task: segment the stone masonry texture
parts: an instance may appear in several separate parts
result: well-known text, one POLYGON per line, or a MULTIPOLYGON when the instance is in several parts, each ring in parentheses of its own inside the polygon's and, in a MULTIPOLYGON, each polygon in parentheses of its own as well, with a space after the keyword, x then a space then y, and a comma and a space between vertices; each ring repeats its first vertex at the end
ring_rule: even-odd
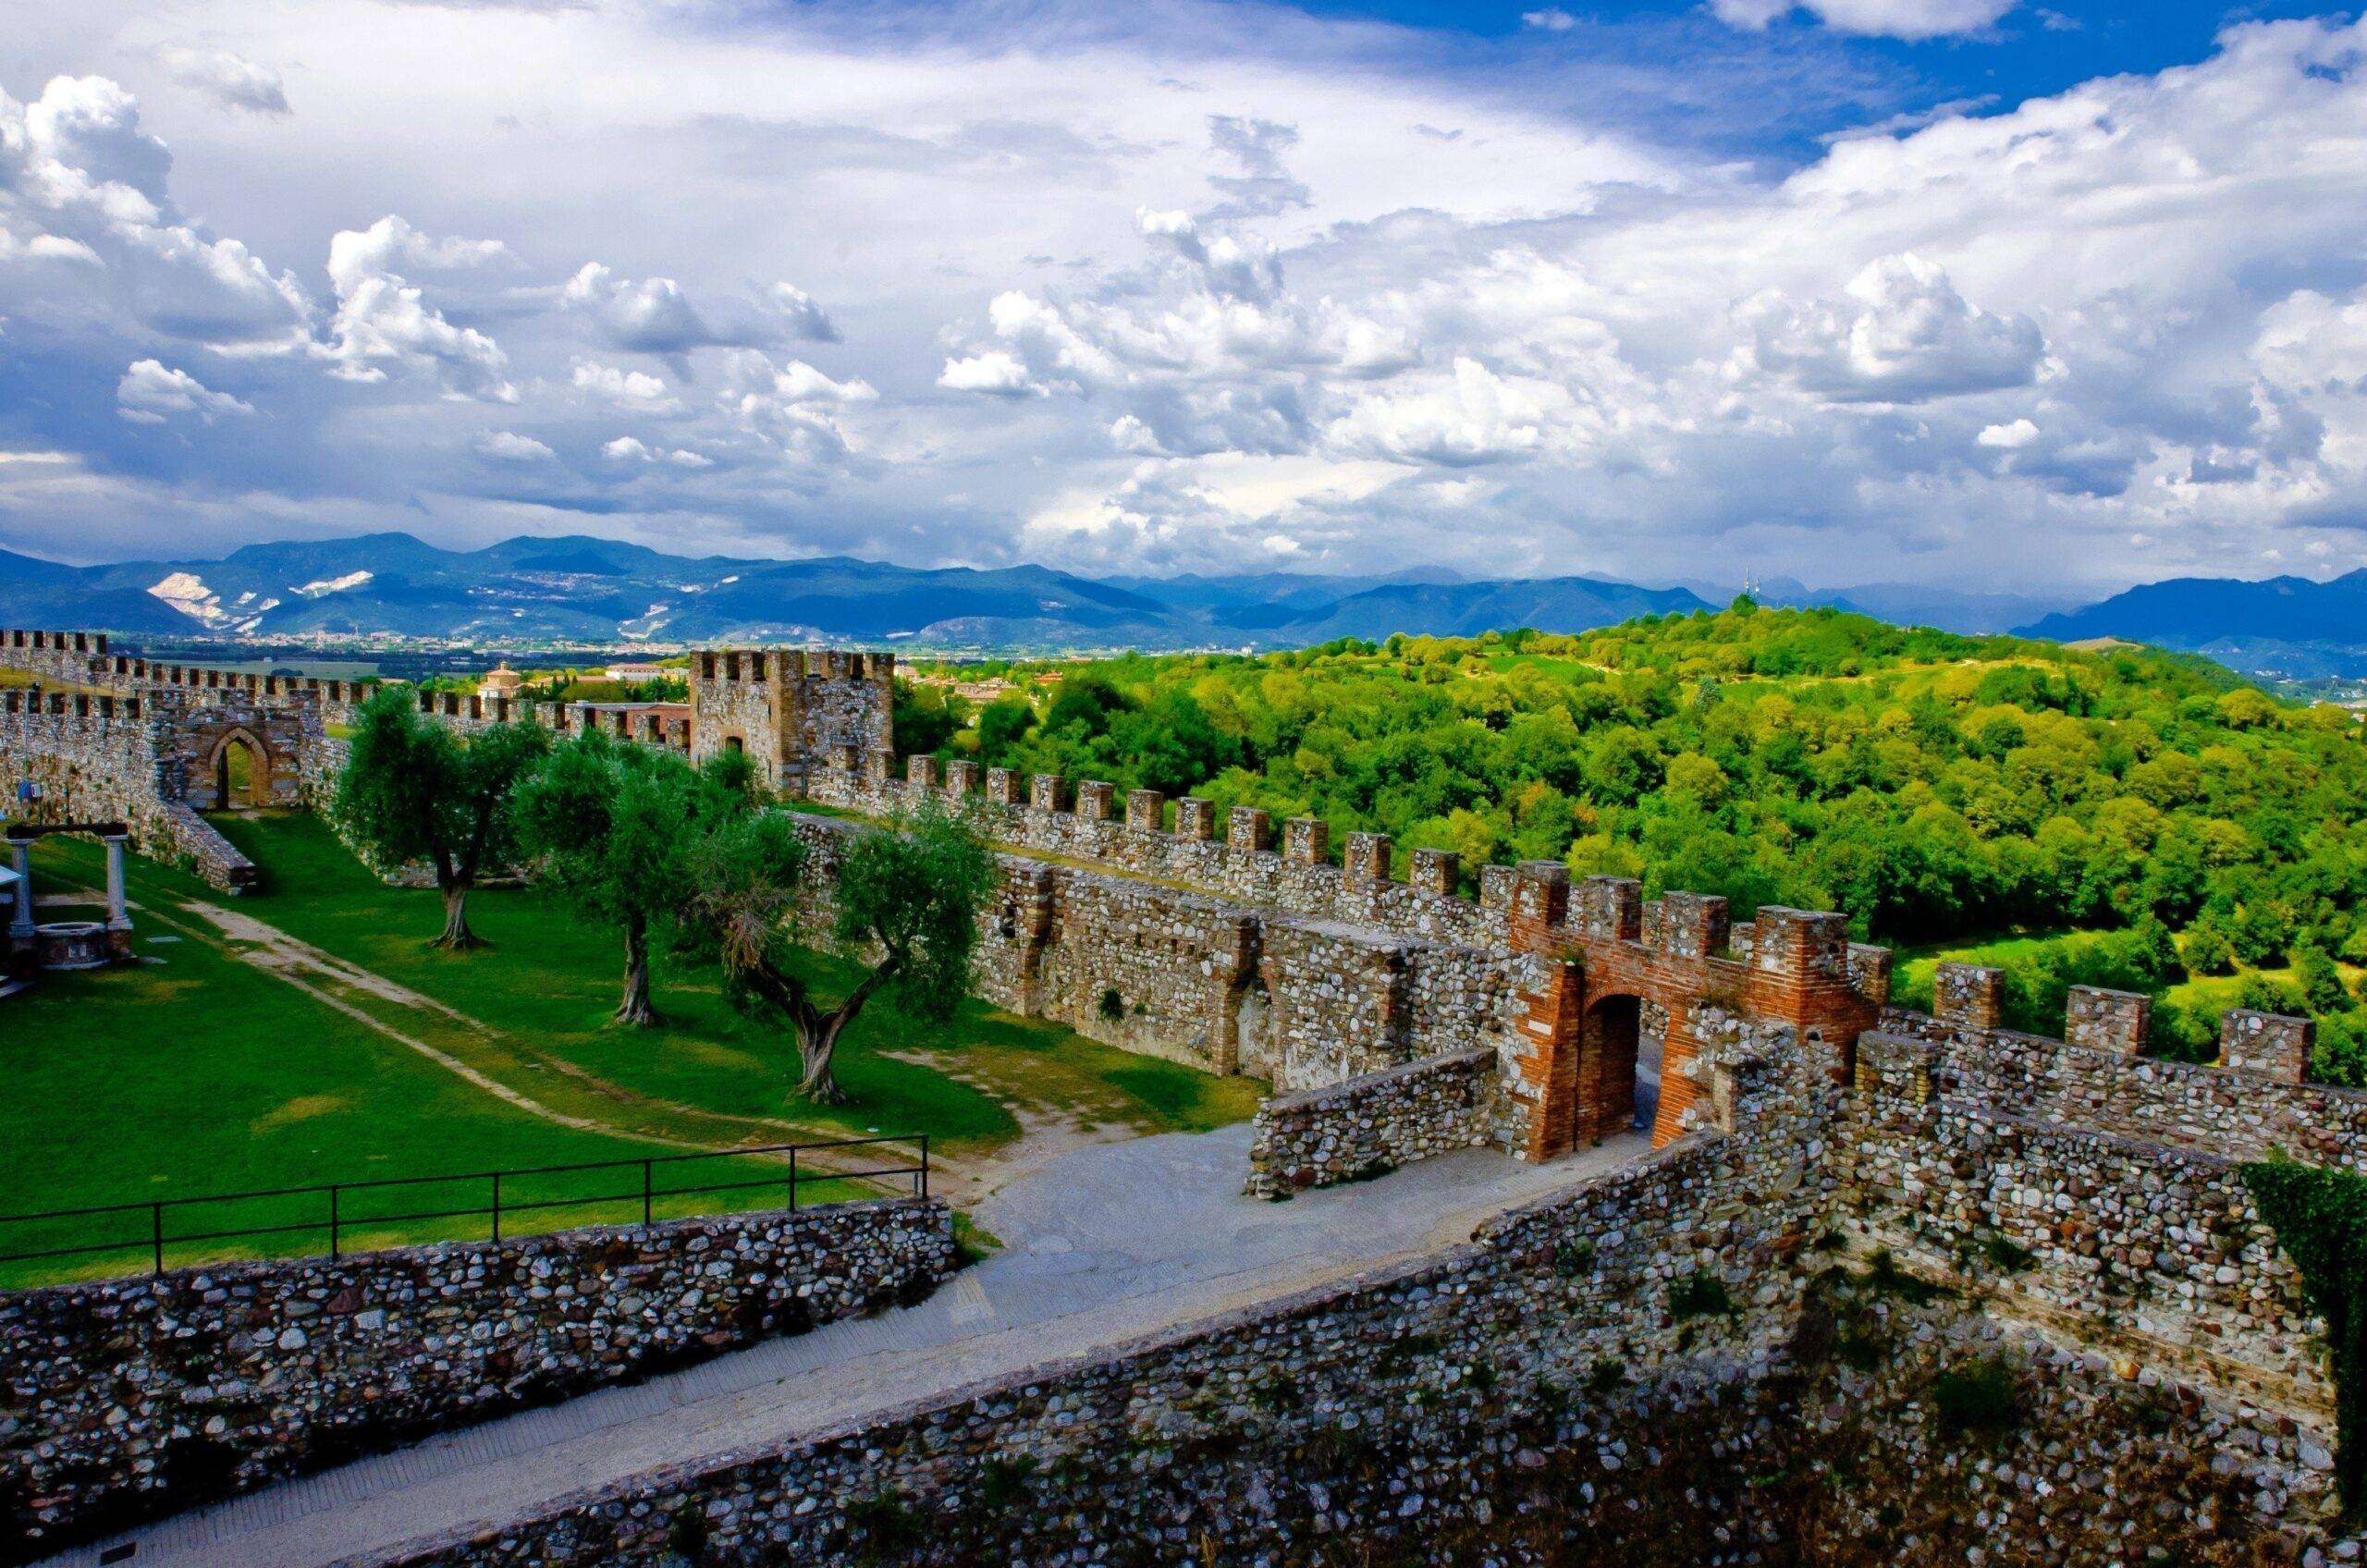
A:
POLYGON ((522 1406, 551 1400, 926 1293, 954 1267, 950 1210, 926 1200, 882 1200, 808 1209, 568 1231, 491 1243, 450 1243, 346 1256, 192 1269, 0 1295, 0 1503, 16 1559, 178 1506, 522 1406))

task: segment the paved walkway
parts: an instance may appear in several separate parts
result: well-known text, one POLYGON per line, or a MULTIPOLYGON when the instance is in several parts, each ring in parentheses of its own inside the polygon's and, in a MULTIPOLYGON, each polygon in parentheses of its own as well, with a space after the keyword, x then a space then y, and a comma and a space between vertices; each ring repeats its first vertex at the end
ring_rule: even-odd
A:
POLYGON ((275 1487, 50 1560, 53 1565, 95 1564, 103 1549, 137 1542, 134 1565, 293 1568, 387 1559, 409 1541, 528 1518, 561 1497, 667 1465, 773 1448, 854 1417, 1354 1274, 1383 1261, 1466 1239, 1479 1222, 1509 1207, 1643 1156, 1650 1141, 1639 1132, 1549 1166, 1527 1167, 1491 1151, 1470 1151, 1419 1163, 1385 1178, 1268 1205, 1241 1197, 1250 1129, 1245 1124, 1206 1135, 1173 1134, 1073 1151, 995 1194, 975 1216, 1007 1248, 915 1306, 739 1351, 701 1366, 509 1417, 275 1487))

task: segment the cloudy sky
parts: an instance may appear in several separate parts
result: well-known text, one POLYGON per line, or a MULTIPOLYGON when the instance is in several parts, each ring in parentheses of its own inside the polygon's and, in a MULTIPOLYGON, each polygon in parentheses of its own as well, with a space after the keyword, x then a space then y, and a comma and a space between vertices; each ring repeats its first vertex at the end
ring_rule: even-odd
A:
POLYGON ((1949 0, 1635 0, 1612 4, 845 4, 778 0, 16 0, 0 40, 0 546, 67 560, 215 555, 250 541, 400 529, 456 547, 521 533, 598 533, 680 551, 1138 571, 1453 568, 1475 573, 1928 582, 2002 590, 2103 590, 2180 572, 2331 575, 2361 564, 2367 477, 2367 24, 2315 6, 1949 0))

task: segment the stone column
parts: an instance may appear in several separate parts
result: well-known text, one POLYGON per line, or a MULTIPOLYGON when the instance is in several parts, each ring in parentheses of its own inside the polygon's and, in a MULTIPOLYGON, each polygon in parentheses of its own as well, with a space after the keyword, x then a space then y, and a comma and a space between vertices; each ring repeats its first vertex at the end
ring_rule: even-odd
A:
POLYGON ((14 908, 9 931, 12 944, 31 944, 34 935, 33 900, 29 841, 22 839, 11 840, 12 867, 18 878, 15 889, 14 908))
POLYGON ((127 835, 110 834, 104 837, 107 855, 106 865, 107 925, 109 945, 117 957, 130 957, 130 934, 132 927, 128 913, 125 876, 125 856, 127 835))

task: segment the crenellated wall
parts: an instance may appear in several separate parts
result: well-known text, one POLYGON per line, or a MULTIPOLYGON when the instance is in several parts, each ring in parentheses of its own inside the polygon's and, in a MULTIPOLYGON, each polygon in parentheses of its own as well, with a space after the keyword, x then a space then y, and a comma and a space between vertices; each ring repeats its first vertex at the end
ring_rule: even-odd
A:
MULTIPOLYGON (((1145 1564, 1184 1561, 1692 1564, 1809 1561, 1851 1568, 2178 1562, 2219 1568, 2355 1559, 2329 1487, 2331 1435, 2308 1318, 2273 1253, 2248 1245, 2213 1265, 2205 1243, 2178 1234, 2174 1206, 2226 1200, 2225 1170, 2177 1169, 2152 1183, 2091 1134, 2045 1131, 1996 1145, 1981 1201, 2061 1217, 2016 1226, 2035 1255, 2010 1291, 1919 1241, 1886 1270, 1867 1256, 1878 1200, 1956 1214, 1956 1189, 1929 1192, 1910 1065, 1882 1035, 1863 1042, 1853 1093, 1784 1032, 1702 1041, 1704 1126, 1645 1159, 1490 1222, 1473 1239, 1300 1297, 1252 1306, 1081 1360, 1044 1365, 801 1440, 567 1499, 543 1516, 423 1544, 405 1568, 551 1568, 701 1562, 1145 1564), (1947 1382, 1979 1375, 2001 1391, 1981 1427, 1951 1428, 1947 1382), (2223 1354, 2194 1355, 2168 1328, 2203 1337, 2223 1324, 2223 1354), (1836 1222, 1857 1234, 1855 1257, 1826 1246, 1836 1222), (2183 1307, 2176 1281, 2210 1279, 2183 1307), (1933 1295, 1918 1275, 1964 1287, 1933 1295)), ((1388 1080, 1428 1100, 1455 1074, 1446 1060, 1395 1071, 1388 1080)))
POLYGON ((213 885, 235 892, 253 885, 258 873, 251 862, 192 810, 185 799, 187 711, 179 692, 128 698, 11 689, 0 692, 0 779, 32 781, 40 797, 30 808, 12 799, 8 809, 34 823, 121 821, 129 827, 132 845, 143 854, 185 863, 213 885))
POLYGON ((697 760, 728 749, 743 751, 754 759, 759 778, 770 790, 805 791, 820 757, 835 747, 877 748, 889 743, 894 655, 828 650, 707 650, 695 655, 692 672, 693 753, 697 760))

